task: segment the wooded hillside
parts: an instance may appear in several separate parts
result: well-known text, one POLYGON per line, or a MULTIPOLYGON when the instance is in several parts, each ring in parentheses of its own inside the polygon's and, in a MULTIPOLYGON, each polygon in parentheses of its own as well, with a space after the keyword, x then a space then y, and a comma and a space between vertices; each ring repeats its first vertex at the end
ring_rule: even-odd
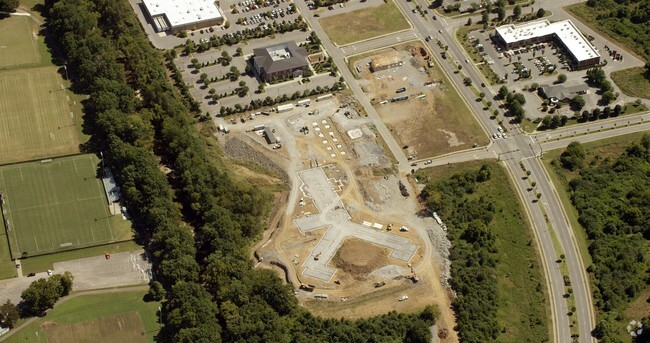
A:
POLYGON ((187 342, 381 342, 393 341, 428 342, 431 337, 428 327, 434 323, 436 314, 432 306, 417 314, 390 314, 358 321, 318 319, 298 306, 292 290, 271 271, 253 269, 248 254, 249 245, 261 234, 269 207, 269 193, 232 179, 219 155, 211 152, 195 127, 194 119, 167 78, 161 55, 150 46, 130 6, 123 0, 48 0, 45 6, 49 40, 58 44, 66 56, 68 70, 76 90, 90 95, 85 104, 84 128, 93 137, 85 149, 92 152, 102 152, 122 189, 123 197, 138 231, 137 235, 153 259, 154 277, 164 286, 167 295, 162 308, 164 327, 159 336, 160 341, 187 342), (170 168, 170 174, 162 173, 161 165, 170 168))

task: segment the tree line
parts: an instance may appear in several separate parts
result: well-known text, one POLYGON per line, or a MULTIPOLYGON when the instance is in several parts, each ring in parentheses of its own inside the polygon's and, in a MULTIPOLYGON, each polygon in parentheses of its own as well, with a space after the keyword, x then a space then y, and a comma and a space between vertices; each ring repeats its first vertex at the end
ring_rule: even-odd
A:
POLYGON ((589 0, 585 3, 589 11, 594 15, 599 27, 630 46, 637 52, 647 59, 650 59, 650 3, 646 0, 589 0))
MULTIPOLYGON (((569 170, 576 170, 580 173, 568 183, 572 203, 578 212, 578 220, 586 232, 592 261, 588 271, 595 286, 593 290, 595 304, 600 313, 599 320, 593 335, 604 342, 618 342, 618 331, 617 322, 624 309, 647 287, 650 280, 648 273, 650 266, 645 257, 650 231, 650 135, 646 134, 640 141, 632 143, 618 158, 600 158, 596 156, 588 163, 586 149, 578 142, 571 143, 555 163, 569 170)), ((650 325, 650 316, 643 320, 650 325)))
POLYGON ((428 327, 435 322, 435 309, 429 306, 419 313, 403 314, 393 313, 355 321, 316 318, 299 306, 290 286, 286 285, 270 270, 254 269, 248 253, 250 245, 261 234, 270 206, 271 194, 230 176, 228 165, 217 152, 208 148, 206 140, 197 129, 190 113, 167 78, 161 55, 150 46, 137 20, 126 1, 94 0, 47 0, 45 6, 50 38, 58 44, 65 55, 68 69, 76 90, 90 95, 84 103, 84 127, 93 136, 85 148, 89 151, 102 151, 122 189, 123 200, 132 216, 139 240, 144 243, 153 264, 154 281, 149 297, 163 298, 162 315, 164 326, 159 335, 161 341, 186 342, 370 342, 407 340, 426 343, 431 337, 428 327), (167 174, 161 171, 161 165, 171 170, 167 174))
POLYGON ((452 262, 450 283, 457 296, 453 303, 457 318, 459 336, 462 342, 496 342, 499 334, 499 326, 496 318, 499 298, 497 286, 496 269, 498 263, 496 254, 495 237, 488 227, 495 215, 495 206, 490 199, 483 197, 477 199, 469 196, 491 178, 492 170, 487 164, 478 169, 456 173, 443 179, 428 182, 420 196, 429 210, 436 212, 444 221, 448 228, 447 234, 452 243, 450 258, 452 262))

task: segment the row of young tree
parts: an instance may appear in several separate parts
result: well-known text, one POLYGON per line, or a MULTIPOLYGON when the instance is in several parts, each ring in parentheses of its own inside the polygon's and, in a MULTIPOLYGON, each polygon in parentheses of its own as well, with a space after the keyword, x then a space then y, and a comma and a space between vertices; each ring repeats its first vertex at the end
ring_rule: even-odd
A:
MULTIPOLYGON (((601 159, 596 156, 587 161, 588 155, 584 147, 578 142, 571 143, 561 155, 559 161, 564 168, 579 171, 579 175, 569 182, 569 187, 572 203, 578 211, 578 219, 587 234, 592 264, 588 269, 595 287, 593 290, 595 303, 600 313, 599 320, 593 335, 604 342, 618 342, 618 329, 617 323, 621 314, 630 302, 640 295, 650 281, 648 274, 650 265, 645 257, 650 236, 650 144, 650 135, 646 134, 640 141, 632 144, 618 157, 601 159)), ((650 316, 644 319, 645 323, 650 325, 650 316)), ((644 339, 650 339, 647 332, 644 339)))
POLYGON ((428 327, 435 322, 436 312, 431 306, 416 314, 390 314, 357 321, 318 319, 299 306, 290 286, 285 285, 271 270, 253 269, 248 253, 251 242, 260 236, 270 203, 270 194, 233 178, 219 154, 207 148, 206 141, 199 133, 188 111, 167 79, 160 55, 149 44, 127 2, 106 0, 47 0, 47 22, 52 40, 58 42, 68 61, 68 69, 77 90, 90 95, 85 104, 85 128, 93 137, 86 147, 92 151, 102 151, 123 190, 123 196, 141 240, 152 258, 155 281, 152 285, 151 298, 164 298, 162 313, 164 326, 159 335, 161 341, 188 342, 215 342, 226 341, 249 342, 371 342, 404 340, 426 343, 431 337, 428 327), (167 175, 161 171, 160 163, 172 170, 167 175))
POLYGON ((421 194, 422 199, 429 210, 436 212, 444 221, 448 228, 447 234, 452 243, 450 256, 452 263, 451 285, 457 295, 453 305, 456 313, 459 336, 462 342, 495 342, 499 334, 499 326, 496 318, 499 298, 497 289, 496 268, 497 264, 495 238, 487 226, 492 222, 495 212, 495 207, 491 200, 483 197, 479 199, 470 197, 480 186, 491 178, 492 171, 488 165, 484 165, 479 169, 454 174, 441 180, 429 182, 421 194))

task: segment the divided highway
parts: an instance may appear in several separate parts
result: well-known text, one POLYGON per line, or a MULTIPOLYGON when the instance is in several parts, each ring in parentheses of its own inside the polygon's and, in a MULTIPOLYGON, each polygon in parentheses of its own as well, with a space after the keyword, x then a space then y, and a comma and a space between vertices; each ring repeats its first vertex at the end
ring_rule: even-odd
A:
MULTIPOLYGON (((503 126, 510 138, 495 140, 487 146, 431 158, 431 165, 441 165, 479 159, 494 158, 503 161, 508 170, 529 215, 541 258, 550 299, 550 309, 552 313, 552 342, 571 342, 571 322, 576 321, 580 342, 590 343, 595 341, 591 336, 595 320, 588 278, 574 235, 554 186, 546 173, 540 158, 545 150, 563 148, 573 141, 585 142, 650 129, 650 112, 637 115, 573 126, 557 130, 529 135, 523 132, 518 125, 504 122, 503 126), (561 267, 556 261, 564 253, 575 302, 576 310, 572 317, 568 315, 569 309, 565 297, 565 287, 561 267), (538 202, 534 193, 528 190, 530 186, 525 170, 531 171, 531 178, 537 182, 537 190, 543 194, 538 202)), ((495 94, 492 88, 479 86, 486 82, 471 62, 465 62, 468 58, 455 38, 447 21, 427 19, 412 11, 416 4, 399 1, 395 2, 412 25, 412 29, 402 31, 373 39, 338 47, 330 41, 318 21, 311 17, 311 13, 304 1, 296 1, 297 6, 314 31, 319 35, 325 48, 330 54, 356 98, 376 125, 379 132, 398 162, 400 173, 407 173, 422 166, 412 167, 403 152, 354 78, 347 65, 345 57, 386 47, 417 38, 429 47, 436 59, 488 135, 497 131, 498 125, 482 107, 469 87, 464 86, 463 77, 468 76, 474 84, 491 97, 495 94), (434 42, 437 38, 447 47, 448 60, 437 59, 442 51, 434 42), (457 69, 455 63, 462 65, 462 75, 453 73, 457 69), (425 43, 426 36, 432 36, 433 40, 425 43)))

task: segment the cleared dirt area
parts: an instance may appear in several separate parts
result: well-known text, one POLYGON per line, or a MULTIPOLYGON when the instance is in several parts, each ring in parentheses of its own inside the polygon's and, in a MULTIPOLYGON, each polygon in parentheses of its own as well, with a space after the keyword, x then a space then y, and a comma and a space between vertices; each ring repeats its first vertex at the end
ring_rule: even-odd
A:
POLYGON ((138 343, 147 341, 140 316, 137 312, 129 312, 99 319, 72 324, 62 325, 52 321, 46 322, 42 324, 48 343, 90 342, 99 343, 127 342, 138 343))
MULTIPOLYGON (((313 101, 309 107, 297 107, 289 112, 256 117, 253 123, 240 123, 231 126, 232 133, 221 138, 231 137, 226 144, 226 150, 231 156, 260 164, 270 169, 275 169, 268 161, 283 161, 276 165, 284 170, 290 190, 285 209, 272 224, 253 252, 260 268, 271 268, 295 288, 298 301, 317 316, 357 318, 378 315, 393 310, 404 312, 416 311, 430 304, 436 304, 442 312, 436 327, 453 332, 454 321, 449 295, 441 282, 444 256, 445 236, 433 219, 420 217, 414 192, 405 178, 400 177, 382 145, 373 120, 361 114, 351 100, 337 97, 331 100, 313 101), (282 141, 282 147, 274 149, 257 131, 260 125, 271 128, 282 141), (405 198, 400 192, 399 181, 406 183, 411 195, 405 198), (236 149, 232 143, 237 141, 255 148, 247 149, 240 145, 236 149), (414 284, 410 263, 420 280, 414 284), (410 300, 399 301, 405 294, 410 300)), ((443 342, 454 342, 458 339, 453 335, 443 342)), ((250 171, 257 172, 257 168, 244 164, 250 171)))
POLYGON ((460 150, 471 148, 474 144, 485 145, 489 140, 467 107, 446 77, 434 62, 429 63, 430 54, 418 40, 379 51, 374 55, 361 57, 350 64, 352 68, 361 70, 361 83, 384 122, 391 131, 396 140, 403 146, 408 146, 408 153, 416 159, 426 158, 460 150), (397 51, 403 63, 402 66, 374 72, 370 71, 368 64, 372 57, 391 51, 397 51), (391 101, 399 96, 408 96, 407 100, 391 101))
POLYGON ((387 264, 388 260, 388 250, 357 239, 348 239, 343 243, 332 261, 334 266, 341 271, 348 273, 355 279, 361 281, 365 280, 369 273, 387 264))

